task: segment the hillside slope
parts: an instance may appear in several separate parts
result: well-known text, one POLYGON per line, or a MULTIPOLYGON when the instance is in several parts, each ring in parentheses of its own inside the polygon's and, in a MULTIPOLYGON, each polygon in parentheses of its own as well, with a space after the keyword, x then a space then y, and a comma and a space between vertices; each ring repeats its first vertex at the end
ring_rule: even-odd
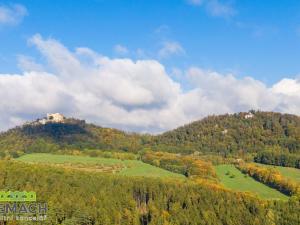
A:
POLYGON ((86 173, 78 171, 66 170, 40 165, 29 165, 12 161, 0 161, 0 188, 4 190, 8 187, 14 190, 19 189, 27 191, 34 190, 37 194, 39 201, 48 203, 47 220, 38 224, 96 224, 105 224, 109 225, 118 224, 148 225, 165 224, 242 224, 246 225, 271 224, 293 225, 299 224, 299 201, 291 199, 287 202, 267 202, 245 194, 218 189, 214 189, 206 185, 199 185, 189 182, 183 182, 179 180, 170 180, 154 178, 130 177, 113 176, 96 173, 86 173))
POLYGON ((202 120, 198 121, 192 123, 167 132, 154 138, 153 144, 157 149, 178 152, 192 152, 196 151, 205 152, 212 152, 221 153, 225 155, 233 153, 252 153, 264 150, 269 147, 285 149, 291 153, 300 153, 300 117, 294 115, 269 112, 256 112, 252 111, 251 113, 239 113, 231 115, 210 116, 202 120))
POLYGON ((71 119, 67 119, 64 123, 28 124, 8 130, 8 131, 0 134, 0 152, 15 152, 19 151, 24 152, 54 152, 59 150, 94 149, 117 150, 130 151, 134 152, 138 150, 139 142, 139 136, 135 134, 131 134, 115 129, 99 127, 92 124, 87 124, 84 120, 71 119))
POLYGON ((21 126, 0 134, 0 155, 4 152, 52 152, 60 150, 79 150, 88 149, 117 150, 135 152, 145 149, 182 153, 193 153, 197 151, 204 153, 216 153, 224 155, 241 155, 249 153, 255 153, 264 150, 272 149, 294 153, 300 153, 300 117, 293 115, 270 112, 253 112, 249 113, 240 113, 229 115, 211 116, 156 136, 128 133, 115 129, 101 127, 91 124, 85 123, 85 121, 73 119, 66 119, 64 123, 29 124, 21 126))

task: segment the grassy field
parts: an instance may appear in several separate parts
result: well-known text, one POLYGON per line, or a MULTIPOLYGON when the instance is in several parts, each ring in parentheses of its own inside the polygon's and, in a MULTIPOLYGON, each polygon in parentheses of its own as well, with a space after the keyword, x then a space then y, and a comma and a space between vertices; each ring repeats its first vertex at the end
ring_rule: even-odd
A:
POLYGON ((300 169, 288 167, 276 166, 263 164, 255 163, 260 166, 271 167, 276 169, 285 177, 298 182, 300 183, 300 169))
POLYGON ((219 165, 215 167, 217 175, 223 185, 227 188, 238 191, 247 192, 251 192, 256 194, 260 197, 266 199, 276 199, 287 200, 288 196, 285 195, 276 190, 269 187, 255 180, 251 177, 242 173, 232 165, 219 165))
POLYGON ((109 158, 92 157, 84 156, 60 155, 56 155, 44 153, 37 153, 31 154, 24 155, 16 159, 16 160, 29 163, 39 163, 56 165, 60 165, 65 167, 72 168, 80 169, 90 171, 103 171, 101 170, 111 171, 115 170, 117 174, 131 176, 161 177, 166 178, 184 178, 184 176, 180 174, 174 173, 142 162, 137 160, 124 160, 109 158))

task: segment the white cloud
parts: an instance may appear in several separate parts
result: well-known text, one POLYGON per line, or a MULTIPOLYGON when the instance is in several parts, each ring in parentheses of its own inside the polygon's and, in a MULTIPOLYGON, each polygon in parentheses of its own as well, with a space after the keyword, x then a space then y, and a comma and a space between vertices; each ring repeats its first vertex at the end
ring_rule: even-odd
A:
POLYGON ((230 4, 225 2, 221 2, 220 0, 188 0, 189 3, 196 6, 204 6, 206 10, 211 16, 220 17, 230 17, 235 15, 236 14, 236 10, 230 4))
POLYGON ((226 75, 222 75, 218 73, 211 71, 205 71, 198 68, 192 68, 186 73, 194 86, 194 88, 199 90, 205 97, 210 102, 215 102, 215 106, 222 106, 219 108, 225 110, 218 113, 245 111, 249 109, 259 109, 270 110, 274 109, 277 103, 276 98, 273 94, 271 90, 266 87, 266 85, 261 82, 250 77, 246 77, 242 79, 236 79, 232 74, 226 75))
POLYGON ((15 25, 21 22, 23 18, 27 15, 27 10, 23 5, 17 4, 13 4, 15 5, 7 6, 3 6, 5 5, 0 6, 0 25, 15 25))
POLYGON ((298 79, 290 79, 284 78, 273 86, 271 90, 277 96, 278 100, 277 110, 283 112, 295 114, 299 115, 300 109, 300 80, 298 79))
POLYGON ((160 58, 166 58, 172 55, 180 55, 185 53, 185 51, 181 45, 180 44, 180 43, 173 41, 166 41, 168 42, 164 42, 162 47, 159 51, 158 54, 160 58))
POLYGON ((18 61, 18 66, 21 70, 26 71, 42 71, 44 70, 43 66, 35 62, 35 60, 31 57, 26 56, 22 55, 20 55, 17 57, 18 61))
MULTIPOLYGON (((0 110, 0 129, 6 129, 29 119, 34 119, 49 112, 60 112, 70 116, 85 119, 100 125, 114 127, 134 131, 141 131, 158 132, 173 128, 211 114, 217 114, 230 113, 252 109, 270 110, 300 114, 300 81, 296 79, 284 79, 269 88, 263 83, 250 77, 239 79, 230 74, 224 75, 213 71, 209 71, 194 67, 184 71, 180 71, 181 77, 186 77, 190 83, 192 89, 186 90, 167 73, 163 65, 157 61, 151 60, 112 59, 101 55, 88 48, 78 48, 73 52, 54 39, 45 39, 36 34, 30 41, 41 53, 48 63, 40 67, 30 66, 21 74, 0 74, 0 95, 1 99, 0 110)), ((30 58, 30 62, 35 66, 34 61, 30 58)))
POLYGON ((300 80, 298 79, 289 79, 285 78, 273 86, 272 90, 276 93, 283 94, 289 96, 300 96, 300 80))
POLYGON ((120 55, 125 55, 129 53, 129 51, 125 46, 118 44, 119 45, 115 45, 114 48, 115 53, 119 54, 120 55))

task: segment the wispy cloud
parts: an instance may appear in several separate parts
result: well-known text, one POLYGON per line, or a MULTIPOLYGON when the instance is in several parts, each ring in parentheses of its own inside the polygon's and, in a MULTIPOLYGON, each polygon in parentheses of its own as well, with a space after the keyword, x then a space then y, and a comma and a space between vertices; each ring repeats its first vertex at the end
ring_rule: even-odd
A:
POLYGON ((158 35, 165 35, 169 33, 170 33, 170 27, 167 25, 164 24, 155 29, 154 33, 158 35))
POLYGON ((25 7, 25 6, 18 4, 14 4, 9 6, 0 5, 0 25, 15 25, 19 24, 28 13, 26 8, 25 7))
POLYGON ((196 6, 201 6, 205 7, 206 11, 212 16, 217 17, 224 17, 226 18, 234 16, 237 12, 230 3, 226 2, 222 2, 219 0, 188 0, 188 4, 189 3, 196 6))
POLYGON ((237 28, 242 29, 248 30, 253 38, 261 38, 265 37, 272 36, 279 34, 280 28, 276 26, 272 25, 264 24, 260 24, 246 23, 241 21, 237 21, 234 23, 237 28))
POLYGON ((167 58, 171 56, 172 55, 180 55, 185 54, 185 50, 184 49, 180 44, 180 43, 173 41, 166 41, 165 43, 164 41, 162 48, 159 50, 158 55, 161 58, 167 58))
POLYGON ((22 55, 18 55, 17 58, 18 62, 18 66, 21 70, 26 71, 42 71, 44 70, 43 66, 35 62, 34 58, 27 56, 22 55))
POLYGON ((129 53, 129 52, 128 48, 122 45, 118 44, 114 46, 114 52, 118 54, 119 55, 125 55, 129 53))
POLYGON ((222 3, 218 0, 208 0, 206 4, 207 11, 213 16, 220 17, 230 17, 235 15, 236 13, 236 11, 231 5, 222 3))

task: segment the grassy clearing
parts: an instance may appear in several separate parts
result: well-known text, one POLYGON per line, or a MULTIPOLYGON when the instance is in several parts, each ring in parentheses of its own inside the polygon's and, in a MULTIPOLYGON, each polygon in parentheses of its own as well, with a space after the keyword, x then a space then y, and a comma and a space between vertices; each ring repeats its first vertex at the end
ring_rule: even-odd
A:
POLYGON ((34 154, 30 154, 24 155, 16 159, 16 160, 29 163, 39 163, 65 166, 69 168, 75 167, 73 168, 89 171, 97 171, 106 172, 110 171, 113 172, 117 172, 117 174, 131 176, 159 177, 168 178, 184 178, 184 176, 180 174, 175 173, 153 166, 142 162, 137 160, 124 160, 109 158, 92 157, 84 156, 60 155, 56 155, 44 153, 36 153, 34 154))
POLYGON ((242 173, 232 165, 217 165, 219 166, 215 166, 216 172, 218 177, 223 185, 227 188, 238 191, 247 192, 251 192, 256 194, 260 197, 266 199, 274 199, 287 200, 288 196, 285 195, 276 190, 269 187, 255 180, 251 177, 242 173))
POLYGON ((300 183, 300 169, 288 167, 277 166, 269 165, 264 164, 256 163, 257 165, 266 167, 270 167, 275 169, 279 171, 282 175, 283 176, 290 179, 300 183))

